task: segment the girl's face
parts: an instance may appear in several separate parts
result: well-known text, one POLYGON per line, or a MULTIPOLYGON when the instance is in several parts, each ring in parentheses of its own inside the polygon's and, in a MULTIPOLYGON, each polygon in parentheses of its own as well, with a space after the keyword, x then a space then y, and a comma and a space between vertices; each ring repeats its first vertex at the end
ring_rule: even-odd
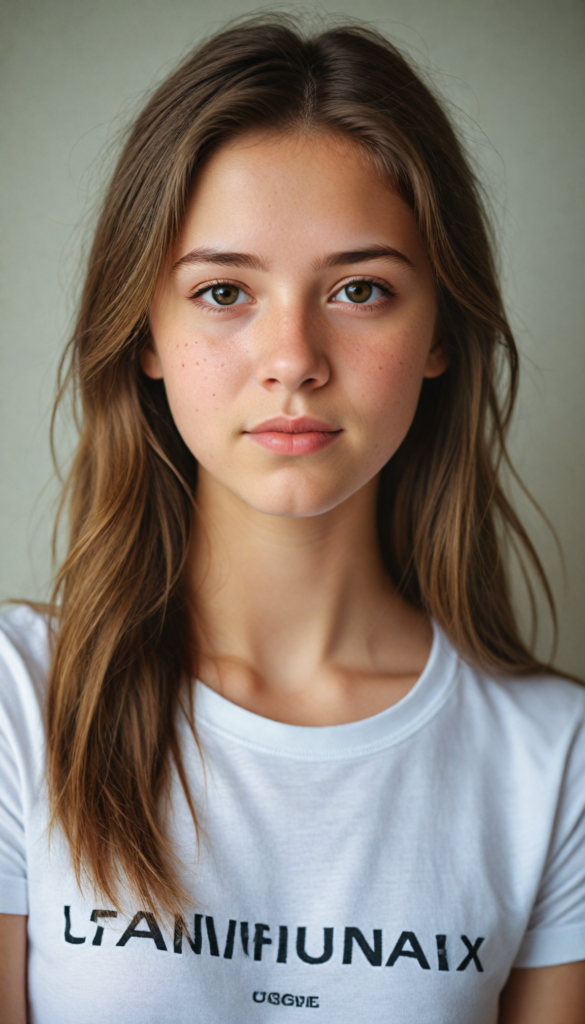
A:
POLYGON ((229 492, 254 509, 277 516, 312 516, 334 508, 371 481, 396 451, 412 423, 423 378, 441 374, 447 358, 435 338, 437 295, 411 210, 377 175, 362 152, 353 144, 326 137, 253 137, 226 146, 211 157, 197 179, 180 237, 159 286, 151 312, 152 343, 141 353, 142 370, 151 377, 163 379, 177 429, 217 494, 229 492))

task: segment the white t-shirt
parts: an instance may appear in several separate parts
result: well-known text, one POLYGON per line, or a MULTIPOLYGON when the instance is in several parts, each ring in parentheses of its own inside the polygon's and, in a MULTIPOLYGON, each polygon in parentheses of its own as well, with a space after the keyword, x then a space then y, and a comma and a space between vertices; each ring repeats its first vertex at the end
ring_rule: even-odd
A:
POLYGON ((29 993, 33 1024, 268 1024, 317 1018, 330 1024, 496 1024, 499 993, 512 966, 543 966, 585 958, 585 689, 557 679, 497 679, 467 667, 436 627, 430 661, 411 693, 396 705, 366 720, 333 727, 297 727, 265 719, 234 705, 199 682, 196 692, 196 717, 205 768, 187 727, 182 734, 191 787, 204 829, 199 850, 183 797, 175 787, 171 827, 183 863, 194 871, 192 906, 184 909, 188 935, 130 903, 116 918, 106 902, 78 892, 63 841, 47 842, 47 805, 43 775, 43 704, 47 665, 45 621, 24 607, 3 616, 0 632, 0 912, 29 914, 29 993))

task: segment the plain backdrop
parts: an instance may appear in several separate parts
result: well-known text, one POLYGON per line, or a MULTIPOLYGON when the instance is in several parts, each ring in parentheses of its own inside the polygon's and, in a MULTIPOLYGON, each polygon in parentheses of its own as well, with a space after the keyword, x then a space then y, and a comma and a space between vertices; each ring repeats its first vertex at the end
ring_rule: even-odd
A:
MULTIPOLYGON (((521 509, 551 577, 560 612, 559 666, 585 675, 584 623, 585 599, 584 349, 585 41, 584 0, 360 0, 327 0, 323 4, 277 7, 315 19, 330 14, 363 18, 393 37, 432 79, 458 123, 490 196, 499 236, 505 295, 522 356, 522 385, 510 446, 518 470, 556 529, 566 558, 564 573, 550 533, 521 497, 521 509)), ((95 204, 116 151, 116 136, 140 106, 142 98, 200 38, 254 8, 243 0, 0 0, 0 487, 0 597, 44 598, 51 580, 50 536, 58 489, 51 466, 48 431, 58 361, 71 324, 95 204)), ((65 423, 59 434, 62 457, 70 450, 72 433, 65 423)), ((546 656, 550 632, 544 628, 538 650, 546 656)), ((519 588, 521 610, 527 605, 519 588)))

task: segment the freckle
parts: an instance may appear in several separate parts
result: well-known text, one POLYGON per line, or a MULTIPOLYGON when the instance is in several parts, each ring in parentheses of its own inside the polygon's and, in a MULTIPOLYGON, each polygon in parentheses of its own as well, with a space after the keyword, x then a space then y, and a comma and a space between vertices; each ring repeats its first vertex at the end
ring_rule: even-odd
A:
POLYGON ((215 393, 212 393, 212 396, 215 397, 215 393))
POLYGON ((183 369, 185 365, 185 364, 183 362, 181 365, 183 369))

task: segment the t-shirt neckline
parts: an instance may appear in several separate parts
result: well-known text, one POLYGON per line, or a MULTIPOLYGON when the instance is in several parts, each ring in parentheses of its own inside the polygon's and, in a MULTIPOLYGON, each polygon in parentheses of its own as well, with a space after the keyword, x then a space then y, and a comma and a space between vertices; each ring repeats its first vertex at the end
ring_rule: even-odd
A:
POLYGON ((433 640, 429 657, 424 670, 409 693, 397 703, 375 715, 349 723, 329 726, 301 726, 284 723, 258 715, 230 701, 199 680, 196 684, 195 707, 197 727, 203 726, 252 748, 272 755, 306 760, 333 760, 364 756, 400 743, 426 724, 443 706, 455 682, 458 655, 433 620, 433 640))

